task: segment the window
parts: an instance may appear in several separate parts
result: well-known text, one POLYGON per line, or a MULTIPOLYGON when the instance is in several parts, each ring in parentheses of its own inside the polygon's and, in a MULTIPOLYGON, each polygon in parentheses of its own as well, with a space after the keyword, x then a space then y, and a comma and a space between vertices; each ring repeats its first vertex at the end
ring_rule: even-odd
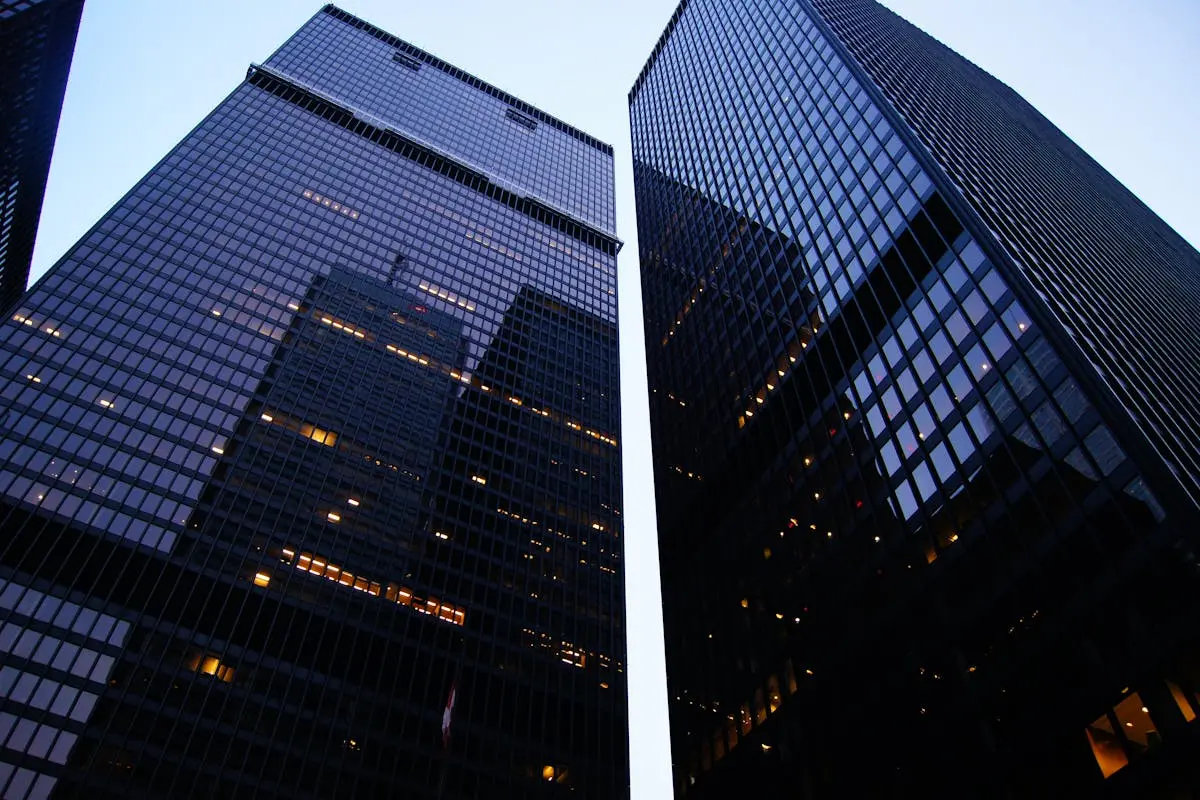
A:
POLYGON ((782 702, 782 697, 778 679, 775 675, 771 675, 768 680, 767 685, 767 693, 768 709, 771 714, 778 710, 782 702))
MULTIPOLYGON (((1104 778, 1109 777, 1129 764, 1129 760, 1160 744, 1162 739, 1154 713, 1137 691, 1128 694, 1116 705, 1101 715, 1086 728, 1086 735, 1096 762, 1104 778)), ((1194 713, 1182 691, 1177 685, 1167 682, 1170 695, 1187 721, 1194 719, 1194 713)))
POLYGON ((213 676, 224 682, 233 682, 235 670, 223 662, 214 655, 196 652, 186 662, 187 669, 201 674, 213 676))
POLYGON ((1107 778, 1128 764, 1128 759, 1106 713, 1093 722, 1086 730, 1087 736, 1095 758, 1103 776, 1107 778))
POLYGON ((403 53, 397 51, 392 54, 392 60, 414 71, 420 71, 422 66, 421 62, 403 53))
POLYGON ((519 112, 512 108, 507 108, 505 114, 507 118, 530 131, 536 130, 538 123, 533 119, 519 112))

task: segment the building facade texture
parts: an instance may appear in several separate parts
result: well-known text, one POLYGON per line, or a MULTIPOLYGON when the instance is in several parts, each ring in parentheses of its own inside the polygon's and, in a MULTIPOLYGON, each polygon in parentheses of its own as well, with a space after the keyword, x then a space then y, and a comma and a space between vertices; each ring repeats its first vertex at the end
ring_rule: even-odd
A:
POLYGON ((25 290, 58 124, 83 6, 83 0, 0 0, 0 123, 0 306, 7 310, 25 290))
POLYGON ((1198 490, 1200 255, 1011 89, 871 0, 683 0, 630 94, 676 795, 714 799, 754 788, 779 797, 877 797, 1190 796, 1198 790, 1194 753, 1200 739, 1199 494, 1198 490))
POLYGON ((335 6, 326 6, 248 77, 105 216, 13 307, 0 329, 0 415, 0 796, 9 797, 620 797, 628 794, 627 750, 612 148, 335 6))

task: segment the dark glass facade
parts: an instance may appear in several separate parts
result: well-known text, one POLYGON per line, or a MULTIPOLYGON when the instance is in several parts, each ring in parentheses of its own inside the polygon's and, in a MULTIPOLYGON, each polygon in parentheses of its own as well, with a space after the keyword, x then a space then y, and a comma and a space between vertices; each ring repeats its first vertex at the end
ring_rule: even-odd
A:
POLYGON ((0 121, 0 308, 8 309, 25 290, 65 91, 84 0, 0 0, 0 121))
POLYGON ((1200 740, 1199 512, 1188 472, 1197 403, 1190 387, 1200 284, 1197 253, 1011 90, 871 1, 682 2, 630 94, 676 796, 892 797, 1192 796, 1198 781, 1193 753, 1200 740))
POLYGON ((626 701, 612 148, 331 5, 322 9, 135 186, 10 312, 0 331, 3 430, 0 447, 0 795, 7 797, 620 797, 628 794, 626 701))

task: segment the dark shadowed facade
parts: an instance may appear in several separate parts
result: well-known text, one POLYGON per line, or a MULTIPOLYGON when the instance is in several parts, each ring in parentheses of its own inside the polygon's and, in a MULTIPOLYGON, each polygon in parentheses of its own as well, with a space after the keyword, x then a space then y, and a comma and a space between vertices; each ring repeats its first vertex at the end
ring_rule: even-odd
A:
POLYGON ((215 797, 609 798, 628 795, 613 173, 611 147, 331 5, 318 12, 126 195, 11 311, 1 326, 0 459, 0 796, 215 797))
POLYGON ((870 0, 684 0, 630 95, 677 797, 722 798, 757 790, 772 797, 1189 797, 1200 788, 1193 755, 1200 739, 1200 609, 1198 605, 1200 402, 1200 255, 1009 88, 870 0))
POLYGON ((0 308, 8 309, 25 291, 58 124, 84 0, 0 0, 0 179, 0 308))

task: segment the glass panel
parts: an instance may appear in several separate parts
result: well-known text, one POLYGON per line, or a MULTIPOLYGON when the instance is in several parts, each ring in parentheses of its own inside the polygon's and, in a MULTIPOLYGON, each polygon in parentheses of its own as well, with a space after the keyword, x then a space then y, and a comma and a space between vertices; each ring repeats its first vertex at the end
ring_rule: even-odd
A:
POLYGON ((1167 681, 1166 683, 1181 713, 1184 717, 1185 721, 1191 722, 1196 718, 1196 714, 1191 704, 1181 688, 1175 683, 1171 681, 1167 681))
POLYGON ((1125 736, 1135 754, 1156 745, 1162 740, 1148 708, 1144 705, 1138 693, 1134 692, 1124 699, 1115 707, 1114 712, 1125 736))
POLYGON ((1106 779, 1128 764, 1128 758, 1122 747, 1120 740, 1114 733, 1107 712, 1085 729, 1097 764, 1106 779))
POLYGON ((778 678, 774 675, 769 677, 767 684, 767 691, 768 709, 771 714, 778 710, 782 702, 782 698, 778 678))

